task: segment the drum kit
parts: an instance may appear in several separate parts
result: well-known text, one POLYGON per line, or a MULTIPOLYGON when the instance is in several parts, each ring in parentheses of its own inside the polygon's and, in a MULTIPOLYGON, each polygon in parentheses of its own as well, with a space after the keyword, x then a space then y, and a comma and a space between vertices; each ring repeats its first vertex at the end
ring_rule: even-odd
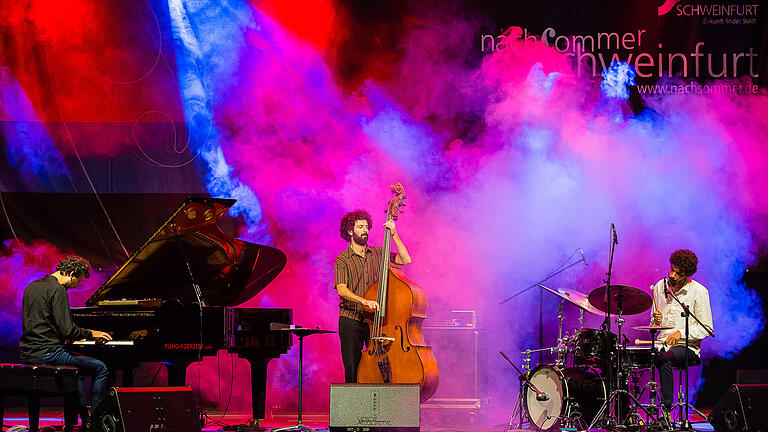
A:
POLYGON ((510 426, 522 427, 524 415, 531 426, 544 431, 555 430, 583 430, 596 427, 614 430, 648 428, 668 429, 671 425, 661 416, 654 365, 657 351, 654 341, 658 331, 672 328, 663 326, 639 326, 632 329, 650 333, 648 345, 628 346, 627 338, 622 335, 623 316, 640 314, 649 310, 652 304, 652 296, 639 289, 624 285, 611 285, 608 291, 605 286, 596 288, 587 295, 577 291, 560 289, 555 290, 539 285, 544 290, 557 296, 579 308, 579 327, 570 334, 563 335, 562 301, 558 307, 558 337, 556 346, 523 351, 524 359, 523 371, 520 371, 520 395, 510 421, 510 426), (596 329, 584 328, 584 312, 599 315, 615 315, 619 333, 610 332, 610 326, 596 329), (553 364, 540 364, 531 369, 531 353, 548 352, 557 355, 553 364), (640 377, 650 369, 650 380, 644 387, 639 386, 640 377), (647 392, 649 403, 641 403, 647 392))

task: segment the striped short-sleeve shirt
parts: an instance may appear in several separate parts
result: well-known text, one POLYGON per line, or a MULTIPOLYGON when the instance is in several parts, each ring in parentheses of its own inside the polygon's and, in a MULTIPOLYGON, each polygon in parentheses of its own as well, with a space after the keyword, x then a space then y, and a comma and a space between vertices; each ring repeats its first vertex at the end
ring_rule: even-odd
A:
MULTIPOLYGON (((367 289, 379 280, 383 249, 379 247, 366 247, 364 256, 357 255, 350 246, 336 257, 334 269, 335 278, 334 289, 340 284, 345 284, 351 292, 359 296, 363 297, 367 289)), ((340 316, 363 321, 363 308, 361 304, 339 297, 339 312, 340 316)))

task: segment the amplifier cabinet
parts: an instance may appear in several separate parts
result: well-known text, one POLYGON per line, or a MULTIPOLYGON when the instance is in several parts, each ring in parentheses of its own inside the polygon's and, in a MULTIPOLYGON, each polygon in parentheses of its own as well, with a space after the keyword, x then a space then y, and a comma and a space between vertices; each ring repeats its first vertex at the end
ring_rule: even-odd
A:
POLYGON ((488 394, 487 363, 486 332, 475 327, 445 327, 432 326, 422 328, 426 343, 431 346, 441 372, 440 384, 432 399, 470 399, 481 400, 487 398, 488 394))

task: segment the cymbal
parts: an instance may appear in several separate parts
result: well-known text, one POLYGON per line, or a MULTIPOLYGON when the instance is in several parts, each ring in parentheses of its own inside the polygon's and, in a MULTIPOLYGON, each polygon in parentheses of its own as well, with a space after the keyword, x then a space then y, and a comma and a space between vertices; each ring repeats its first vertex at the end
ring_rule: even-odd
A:
POLYGON ((588 312, 598 315, 602 315, 603 313, 590 304, 587 295, 578 291, 572 290, 558 289, 556 291, 543 285, 539 284, 540 287, 553 294, 588 312))
POLYGON ((675 328, 671 326, 650 325, 648 326, 637 326, 633 327, 634 330, 645 331, 653 332, 654 331, 659 331, 671 329, 675 328))
MULTIPOLYGON (((611 307, 610 314, 618 314, 618 308, 621 303, 622 315, 634 315, 648 310, 651 306, 653 301, 650 295, 639 289, 634 287, 623 285, 611 285, 611 296, 610 303, 611 307)), ((605 286, 601 286, 593 290, 588 296, 589 303, 596 308, 604 312, 608 309, 605 286)))

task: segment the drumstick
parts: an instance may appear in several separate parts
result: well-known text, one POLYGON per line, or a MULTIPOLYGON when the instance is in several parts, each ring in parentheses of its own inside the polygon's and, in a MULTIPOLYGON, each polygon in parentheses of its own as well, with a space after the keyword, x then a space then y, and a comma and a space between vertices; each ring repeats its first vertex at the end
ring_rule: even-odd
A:
MULTIPOLYGON (((653 313, 659 311, 659 308, 656 302, 655 291, 653 284, 650 288, 652 295, 652 312, 651 316, 653 317, 653 313)), ((655 320, 653 320, 652 324, 655 324, 655 320)))
MULTIPOLYGON (((635 339, 635 345, 651 345, 654 341, 646 340, 635 339)), ((675 345, 684 344, 684 341, 678 340, 675 344, 675 345)), ((656 341, 657 344, 667 345, 666 344, 665 342, 656 341)))

